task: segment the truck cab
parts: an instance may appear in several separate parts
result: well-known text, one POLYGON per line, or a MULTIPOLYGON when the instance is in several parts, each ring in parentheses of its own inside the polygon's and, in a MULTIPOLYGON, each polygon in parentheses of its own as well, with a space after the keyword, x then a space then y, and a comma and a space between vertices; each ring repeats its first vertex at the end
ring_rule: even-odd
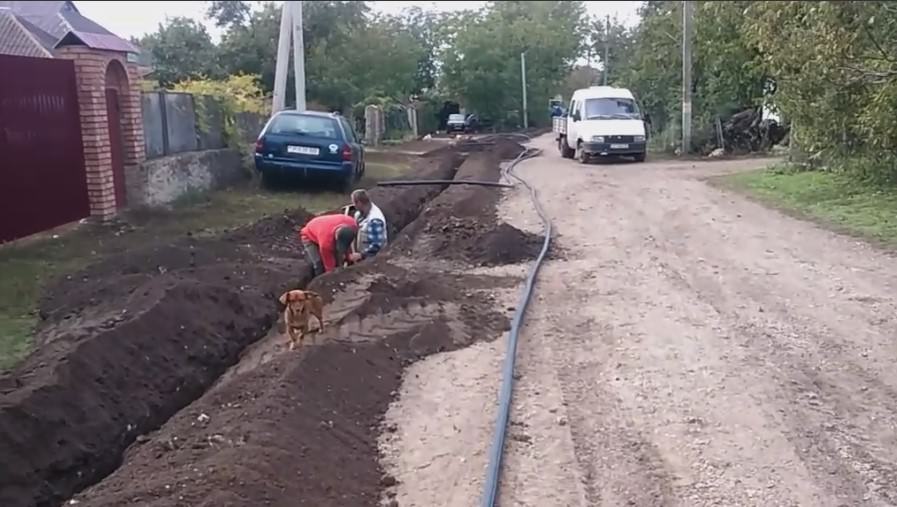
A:
POLYGON ((558 149, 565 158, 575 158, 584 164, 592 158, 613 155, 631 156, 638 162, 644 161, 646 156, 647 134, 643 117, 634 96, 627 89, 604 86, 596 86, 590 88, 575 90, 565 117, 554 118, 553 129, 557 135, 558 149))

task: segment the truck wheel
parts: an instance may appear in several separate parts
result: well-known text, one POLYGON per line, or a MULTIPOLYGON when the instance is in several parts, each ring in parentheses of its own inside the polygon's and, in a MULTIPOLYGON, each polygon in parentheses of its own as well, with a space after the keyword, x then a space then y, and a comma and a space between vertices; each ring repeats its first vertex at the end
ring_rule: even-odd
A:
POLYGON ((640 154, 636 154, 634 157, 635 162, 644 162, 646 159, 646 153, 638 153, 640 154))
POLYGON ((561 152, 562 158, 573 159, 575 154, 575 150, 568 147, 566 142, 566 138, 562 138, 559 142, 559 148, 561 152))
POLYGON ((580 142, 577 146, 575 153, 576 158, 580 164, 587 164, 589 160, 589 157, 582 147, 580 142))

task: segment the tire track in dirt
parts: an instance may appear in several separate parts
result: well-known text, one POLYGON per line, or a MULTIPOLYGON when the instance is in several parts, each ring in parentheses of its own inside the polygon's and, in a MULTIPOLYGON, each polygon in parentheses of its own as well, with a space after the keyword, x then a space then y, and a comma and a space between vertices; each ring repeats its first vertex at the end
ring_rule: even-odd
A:
POLYGON ((889 360, 896 352, 894 319, 896 277, 886 257, 862 245, 718 191, 697 180, 710 173, 737 170, 740 162, 695 164, 672 171, 660 165, 572 167, 559 159, 550 170, 534 161, 523 175, 540 185, 569 260, 548 263, 537 292, 571 311, 535 310, 532 319, 551 322, 526 334, 559 356, 555 370, 561 382, 587 500, 562 503, 566 505, 894 505, 896 430, 890 416, 897 408, 897 378, 889 360), (619 445, 617 438, 644 443, 643 460, 619 445), (556 338, 551 317, 567 325, 564 338, 556 338), (663 481, 660 496, 646 494, 663 481))
MULTIPOLYGON (((826 354, 847 358, 863 356, 831 337, 848 335, 852 331, 843 325, 844 310, 856 314, 856 310, 842 306, 824 313, 822 319, 805 317, 805 308, 830 306, 831 294, 839 292, 826 287, 827 300, 820 301, 804 286, 794 286, 789 289, 807 295, 799 307, 786 300, 777 300, 773 306, 764 302, 769 296, 766 284, 758 285, 768 277, 738 276, 736 285, 721 284, 708 277, 702 266, 715 266, 725 262, 728 247, 711 252, 711 256, 696 264, 681 261, 687 255, 683 242, 673 239, 682 236, 678 229, 664 238, 665 248, 676 253, 679 267, 665 271, 720 314, 728 327, 737 330, 745 347, 750 346, 764 350, 767 358, 762 365, 754 361, 751 367, 767 370, 766 374, 790 392, 791 402, 782 404, 780 412, 784 424, 791 428, 788 436, 819 483, 824 484, 830 497, 846 501, 860 497, 867 501, 877 496, 888 504, 897 502, 893 485, 897 479, 897 466, 877 457, 888 453, 885 447, 856 436, 845 429, 861 424, 881 436, 893 431, 886 419, 869 419, 867 405, 887 407, 889 411, 897 410, 897 391, 851 359, 842 364, 838 372, 821 372, 818 365, 827 363, 826 354), (778 336, 795 336, 806 335, 799 346, 777 340, 778 336), (735 309, 727 293, 737 292, 741 297, 735 309), (789 379, 782 375, 783 371, 790 372, 789 379)), ((897 329, 890 325, 880 325, 884 334, 897 335, 897 329)), ((865 311, 860 311, 857 316, 869 322, 874 317, 865 311)), ((766 266, 774 272, 783 266, 766 266)))

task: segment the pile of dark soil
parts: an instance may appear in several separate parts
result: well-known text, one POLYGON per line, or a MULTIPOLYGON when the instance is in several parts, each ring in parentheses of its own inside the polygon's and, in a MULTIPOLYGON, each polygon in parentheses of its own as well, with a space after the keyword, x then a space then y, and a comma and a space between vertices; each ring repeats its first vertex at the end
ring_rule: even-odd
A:
MULTIPOLYGON (((241 350, 267 333, 280 314, 276 297, 284 290, 305 286, 312 275, 296 244, 296 230, 310 215, 300 210, 269 218, 216 238, 187 237, 175 244, 140 248, 105 260, 58 281, 48 289, 40 310, 44 320, 35 339, 41 346, 20 365, 0 377, 0 504, 5 507, 58 505, 74 493, 112 472, 120 463, 124 451, 140 435, 152 431, 201 394, 230 366, 237 362, 241 350)), ((421 205, 441 191, 441 187, 399 187, 377 194, 378 201, 390 216, 393 228, 399 229, 419 213, 421 205)), ((422 160, 414 177, 449 179, 460 161, 454 153, 422 160)))
MULTIPOLYGON (((507 224, 499 224, 496 215, 496 206, 500 197, 500 191, 491 187, 451 186, 428 204, 423 214, 427 221, 416 221, 413 227, 419 227, 396 245, 408 253, 424 258, 432 257, 464 261, 473 265, 487 266, 523 262, 535 259, 541 248, 542 238, 519 230, 507 224)), ((525 149, 516 142, 496 135, 490 142, 491 149, 473 154, 458 169, 456 179, 465 180, 498 181, 501 176, 501 162, 517 157, 525 149)))
MULTIPOLYGON (((518 284, 518 279, 429 272, 425 259, 405 255, 430 228, 437 227, 454 211, 480 215, 479 221, 488 224, 498 197, 496 189, 454 185, 426 204, 428 209, 402 231, 389 248, 367 263, 316 278, 309 286, 326 297, 328 315, 346 315, 302 351, 279 353, 257 367, 244 369, 219 384, 128 450, 123 465, 101 482, 75 497, 82 505, 99 506, 139 505, 154 506, 286 505, 295 506, 377 506, 395 480, 380 469, 377 439, 385 412, 399 388, 404 367, 431 353, 462 347, 477 339, 497 338, 507 329, 508 315, 498 312, 492 290, 518 284)), ((468 177, 498 177, 497 157, 482 152, 463 164, 458 174, 468 177)), ((388 197, 375 197, 384 204, 388 197)))
POLYGON ((128 451, 123 466, 105 480, 75 497, 83 505, 112 507, 120 505, 169 506, 271 505, 310 506, 378 506, 382 489, 395 481, 379 469, 377 441, 384 413, 400 385, 402 370, 414 361, 436 352, 454 350, 484 336, 498 337, 507 327, 507 317, 496 312, 487 292, 472 292, 472 287, 496 287, 513 283, 517 280, 477 279, 409 270, 370 263, 354 269, 356 276, 342 288, 349 292, 367 276, 382 276, 360 288, 370 295, 353 313, 361 319, 359 327, 343 340, 331 340, 296 353, 284 353, 262 367, 230 379, 172 418, 162 429, 128 451), (404 307, 418 304, 422 295, 427 300, 426 314, 402 318, 404 307), (384 325, 384 319, 367 318, 388 313, 399 317, 384 325), (377 340, 364 339, 373 334, 377 340))
POLYGON ((431 226, 426 232, 432 235, 433 239, 431 243, 432 254, 437 257, 452 260, 463 260, 473 265, 488 266, 519 263, 533 260, 540 252, 543 241, 539 236, 520 230, 506 223, 496 225, 462 218, 451 217, 436 227, 431 226))

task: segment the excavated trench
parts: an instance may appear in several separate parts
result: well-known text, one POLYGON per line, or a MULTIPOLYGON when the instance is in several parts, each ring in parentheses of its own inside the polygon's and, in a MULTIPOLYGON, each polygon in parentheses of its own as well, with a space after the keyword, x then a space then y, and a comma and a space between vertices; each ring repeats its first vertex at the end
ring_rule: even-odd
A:
MULTIPOLYGON (((275 296, 288 288, 304 286, 311 277, 307 266, 297 255, 294 232, 309 216, 300 211, 274 217, 216 239, 187 239, 175 245, 134 252, 61 280, 41 306, 45 322, 38 336, 42 349, 0 380, 0 506, 58 505, 72 496, 82 505, 376 505, 383 488, 391 485, 376 463, 378 426, 408 363, 433 352, 460 347, 482 337, 498 337, 507 324, 507 315, 495 312, 490 289, 516 284, 517 280, 437 273, 426 269, 426 250, 434 257, 468 259, 471 246, 463 242, 439 243, 453 234, 469 235, 469 227, 454 226, 464 216, 497 244, 509 233, 494 222, 495 189, 422 186, 372 189, 372 196, 390 219, 393 244, 373 261, 310 281, 310 286, 325 295, 329 329, 301 352, 287 353, 275 324, 278 313, 275 296)), ((498 178, 499 149, 464 157, 456 149, 423 157, 414 177, 423 179, 498 178)), ((533 238, 523 238, 518 248, 527 248, 533 238)), ((500 254, 487 264, 506 262, 500 254)))

